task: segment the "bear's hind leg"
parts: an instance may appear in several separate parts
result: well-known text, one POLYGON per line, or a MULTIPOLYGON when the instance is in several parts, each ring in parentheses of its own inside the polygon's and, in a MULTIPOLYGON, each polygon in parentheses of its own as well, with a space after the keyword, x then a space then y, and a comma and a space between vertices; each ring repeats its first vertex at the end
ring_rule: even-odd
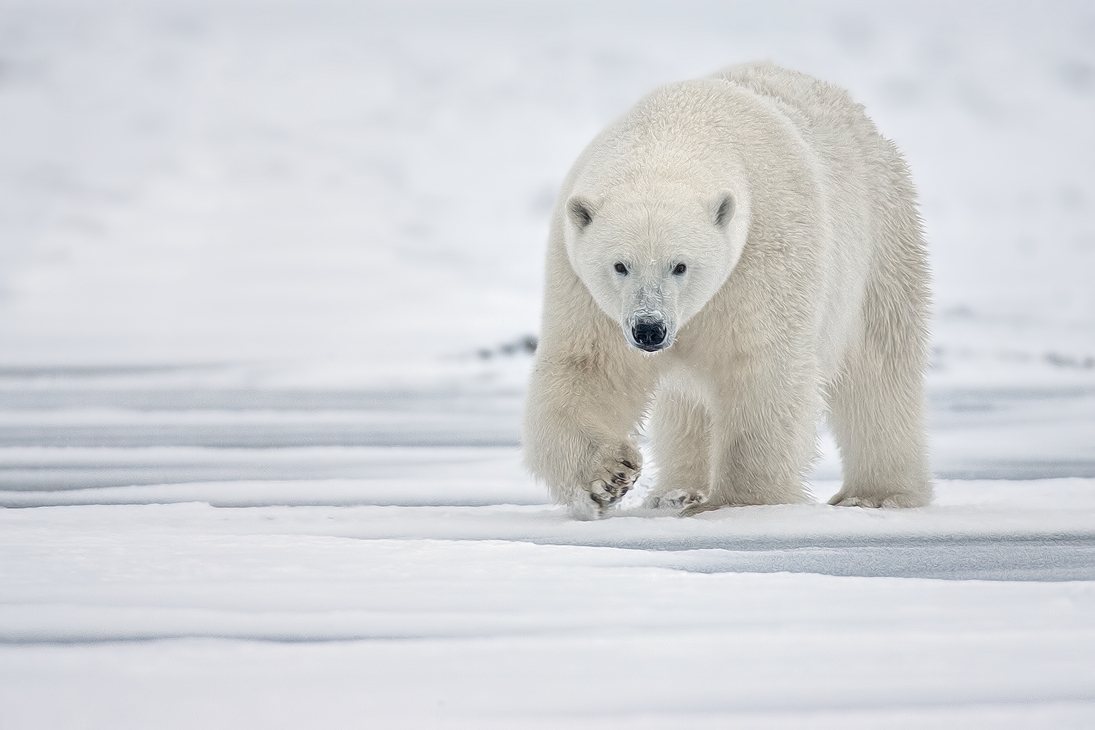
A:
POLYGON ((932 491, 926 451, 923 381, 926 356, 925 293, 918 278, 893 276, 887 281, 884 273, 879 282, 869 285, 864 306, 864 327, 861 335, 846 356, 840 372, 829 388, 829 420, 841 454, 844 474, 842 490, 829 501, 832 505, 874 507, 917 507, 929 504, 932 491))
POLYGON ((887 365, 879 352, 852 356, 853 361, 832 387, 829 421, 841 454, 844 475, 842 490, 829 501, 832 505, 874 507, 915 507, 929 504, 931 497, 931 487, 926 463, 920 390, 912 374, 895 371, 892 365, 887 365))
POLYGON ((878 222, 873 232, 877 242, 864 293, 859 334, 851 344, 834 381, 829 384, 830 423, 841 454, 844 472, 843 489, 829 501, 833 505, 876 507, 915 507, 929 504, 932 490, 927 456, 924 411, 924 377, 927 355, 929 291, 929 276, 924 238, 914 204, 915 196, 906 168, 895 149, 889 144, 888 184, 879 188, 878 222))
POLYGON ((709 497, 709 476, 710 426, 706 409, 702 403, 677 390, 667 390, 660 393, 656 399, 650 423, 653 456, 658 468, 657 482, 643 501, 646 508, 684 509, 705 503, 709 497))

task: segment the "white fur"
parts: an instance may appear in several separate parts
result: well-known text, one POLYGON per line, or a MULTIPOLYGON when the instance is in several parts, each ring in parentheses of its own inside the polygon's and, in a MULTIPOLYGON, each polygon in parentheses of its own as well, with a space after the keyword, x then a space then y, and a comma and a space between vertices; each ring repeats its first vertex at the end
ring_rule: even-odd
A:
POLYGON ((844 464, 844 485, 832 504, 880 507, 924 506, 932 498, 922 419, 929 275, 914 191, 902 158, 844 91, 810 77, 767 64, 750 64, 656 90, 597 137, 581 155, 566 179, 553 218, 548 251, 543 329, 527 401, 524 438, 526 465, 577 518, 596 518, 625 494, 642 469, 635 434, 648 413, 659 477, 646 504, 693 512, 730 505, 790 503, 809 499, 801 480, 815 455, 816 424, 826 407, 844 464), (662 323, 667 346, 654 354, 638 350, 635 323, 662 323))

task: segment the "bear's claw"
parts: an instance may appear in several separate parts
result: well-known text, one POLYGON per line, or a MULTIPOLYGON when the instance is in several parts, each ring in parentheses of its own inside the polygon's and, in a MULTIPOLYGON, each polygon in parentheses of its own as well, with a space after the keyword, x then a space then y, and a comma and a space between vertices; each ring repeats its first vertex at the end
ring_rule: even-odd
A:
POLYGON ((596 516, 601 516, 604 511, 620 501, 633 487, 639 476, 641 468, 641 455, 629 444, 622 444, 602 458, 598 471, 600 472, 586 487, 589 497, 595 506, 596 516))

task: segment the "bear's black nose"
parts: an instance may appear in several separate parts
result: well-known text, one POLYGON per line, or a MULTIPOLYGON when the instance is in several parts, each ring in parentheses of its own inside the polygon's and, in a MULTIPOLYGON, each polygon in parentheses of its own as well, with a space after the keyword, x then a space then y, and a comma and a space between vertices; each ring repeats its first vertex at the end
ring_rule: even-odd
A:
POLYGON ((653 352, 661 349, 666 336, 666 328, 663 322, 657 321, 648 320, 637 322, 632 328, 632 335, 634 340, 638 347, 646 351, 653 352))

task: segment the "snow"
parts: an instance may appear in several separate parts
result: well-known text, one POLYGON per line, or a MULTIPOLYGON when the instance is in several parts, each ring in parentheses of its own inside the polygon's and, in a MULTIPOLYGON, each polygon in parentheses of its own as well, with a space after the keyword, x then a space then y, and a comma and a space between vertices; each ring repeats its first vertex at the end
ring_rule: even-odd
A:
POLYGON ((0 6, 0 728, 480 727, 485 728, 1089 727, 1095 724, 1095 178, 1095 10, 1088 3, 888 2, 554 2, 152 0, 12 0, 0 6), (636 493, 609 520, 572 522, 520 468, 518 424, 529 359, 523 340, 537 331, 547 215, 562 175, 587 140, 652 86, 764 57, 845 85, 905 152, 918 185, 932 251, 936 306, 929 390, 935 503, 901 512, 833 508, 820 503, 837 489, 840 464, 828 435, 810 484, 819 504, 723 510, 684 520, 641 509, 636 493))

